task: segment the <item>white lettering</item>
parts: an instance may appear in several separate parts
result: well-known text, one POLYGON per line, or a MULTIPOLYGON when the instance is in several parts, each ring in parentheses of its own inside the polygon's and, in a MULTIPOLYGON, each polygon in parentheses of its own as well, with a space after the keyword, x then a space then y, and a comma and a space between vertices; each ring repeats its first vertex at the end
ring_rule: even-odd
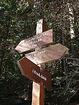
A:
POLYGON ((45 78, 42 74, 40 77, 46 81, 47 80, 46 77, 45 78))
POLYGON ((47 80, 46 77, 39 73, 35 70, 33 68, 32 73, 36 75, 42 79, 46 81, 47 80))

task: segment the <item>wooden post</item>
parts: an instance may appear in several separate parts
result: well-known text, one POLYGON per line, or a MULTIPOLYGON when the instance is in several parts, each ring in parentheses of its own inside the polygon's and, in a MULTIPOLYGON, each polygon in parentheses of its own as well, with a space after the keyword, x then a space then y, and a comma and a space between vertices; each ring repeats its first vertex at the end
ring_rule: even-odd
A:
POLYGON ((40 104, 38 105, 44 105, 44 85, 42 81, 40 84, 40 104))
MULTIPOLYGON (((42 82, 39 84, 35 82, 33 82, 32 96, 32 105, 44 105, 44 86, 42 82)), ((41 33, 46 30, 45 29, 46 27, 44 25, 45 23, 43 19, 41 19, 37 22, 36 33, 37 34, 41 33)), ((42 66, 40 65, 39 65, 40 67, 42 66)))
POLYGON ((32 105, 40 105, 40 85, 38 83, 34 82, 33 81, 33 85, 32 89, 33 87, 32 92, 32 105))

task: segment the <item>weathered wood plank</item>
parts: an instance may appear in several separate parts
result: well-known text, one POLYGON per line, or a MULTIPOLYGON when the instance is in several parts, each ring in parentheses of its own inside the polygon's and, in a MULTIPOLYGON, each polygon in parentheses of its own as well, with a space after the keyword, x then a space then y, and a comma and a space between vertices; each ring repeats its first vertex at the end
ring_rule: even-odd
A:
POLYGON ((60 59, 64 56, 66 56, 64 55, 68 53, 68 48, 60 44, 56 44, 54 45, 50 45, 50 46, 39 50, 28 54, 25 54, 26 58, 30 59, 30 60, 36 64, 39 64, 37 65, 41 64, 51 61, 60 59))
POLYGON ((22 53, 35 50, 35 48, 42 46, 45 46, 49 44, 53 43, 53 30, 51 29, 49 30, 44 32, 36 35, 33 37, 23 40, 16 46, 15 50, 19 52, 20 53, 22 53))

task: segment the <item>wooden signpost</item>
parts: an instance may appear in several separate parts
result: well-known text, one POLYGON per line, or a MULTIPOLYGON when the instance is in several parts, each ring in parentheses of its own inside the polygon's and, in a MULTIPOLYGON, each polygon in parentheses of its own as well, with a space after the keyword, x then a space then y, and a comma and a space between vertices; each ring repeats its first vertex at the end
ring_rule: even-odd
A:
POLYGON ((32 98, 32 105, 44 105, 44 88, 48 89, 49 91, 51 88, 51 76, 50 72, 41 67, 41 64, 43 64, 47 62, 54 61, 60 59, 64 56, 66 55, 64 54, 68 54, 68 48, 64 46, 63 45, 58 43, 59 44, 53 44, 54 40, 53 34, 53 30, 51 29, 47 31, 46 31, 47 29, 46 25, 43 23, 45 23, 43 19, 40 19, 37 23, 36 31, 36 35, 35 36, 28 39, 26 39, 22 41, 16 46, 15 50, 16 50, 20 53, 24 53, 24 52, 28 54, 24 54, 26 55, 18 61, 18 65, 23 76, 27 77, 28 78, 33 81, 32 98), (44 30, 45 32, 43 32, 44 30), (31 52, 32 51, 34 52, 31 52), (31 53, 28 53, 29 52, 31 53))

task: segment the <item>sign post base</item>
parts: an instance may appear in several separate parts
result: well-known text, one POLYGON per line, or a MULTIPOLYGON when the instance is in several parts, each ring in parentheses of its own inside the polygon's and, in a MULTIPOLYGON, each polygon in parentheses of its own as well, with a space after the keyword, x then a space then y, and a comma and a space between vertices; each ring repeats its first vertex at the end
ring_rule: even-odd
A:
POLYGON ((32 105, 44 105, 44 86, 42 82, 39 84, 35 82, 33 82, 33 86, 32 95, 32 105))

